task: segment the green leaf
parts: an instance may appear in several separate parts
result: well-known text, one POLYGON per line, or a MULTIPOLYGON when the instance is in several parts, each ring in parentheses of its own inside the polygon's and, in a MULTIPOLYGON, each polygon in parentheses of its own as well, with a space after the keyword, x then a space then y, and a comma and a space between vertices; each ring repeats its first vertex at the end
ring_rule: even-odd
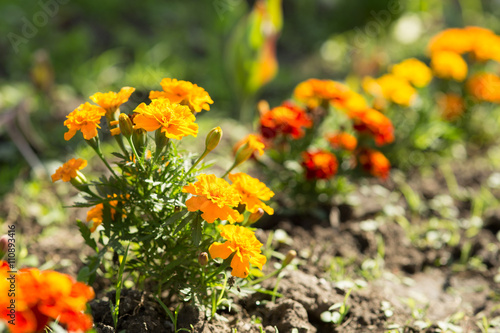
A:
POLYGON ((196 214, 188 214, 179 224, 173 233, 174 236, 176 234, 181 230, 195 217, 196 217, 196 214))
POLYGON ((79 228, 81 234, 85 241, 85 243, 97 252, 98 252, 97 244, 93 238, 91 238, 91 234, 90 230, 85 223, 84 224, 81 220, 77 220, 77 224, 79 228))
POLYGON ((203 228, 202 227, 202 220, 199 215, 196 215, 196 217, 193 221, 192 226, 192 238, 193 244, 197 247, 199 246, 201 241, 203 228))

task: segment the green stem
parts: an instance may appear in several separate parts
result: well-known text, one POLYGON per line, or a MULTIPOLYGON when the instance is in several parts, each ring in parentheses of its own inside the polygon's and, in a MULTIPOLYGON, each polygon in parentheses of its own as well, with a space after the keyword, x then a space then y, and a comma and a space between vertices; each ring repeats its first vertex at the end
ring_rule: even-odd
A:
POLYGON ((142 163, 142 157, 138 154, 131 138, 130 136, 127 140, 132 149, 133 154, 135 155, 138 163, 142 171, 145 171, 145 169, 142 163))
POLYGON ((221 178, 225 178, 237 165, 235 161, 232 166, 221 176, 221 178))
POLYGON ((280 273, 285 267, 285 266, 282 267, 262 277, 255 280, 249 282, 248 284, 249 286, 257 284, 280 273))

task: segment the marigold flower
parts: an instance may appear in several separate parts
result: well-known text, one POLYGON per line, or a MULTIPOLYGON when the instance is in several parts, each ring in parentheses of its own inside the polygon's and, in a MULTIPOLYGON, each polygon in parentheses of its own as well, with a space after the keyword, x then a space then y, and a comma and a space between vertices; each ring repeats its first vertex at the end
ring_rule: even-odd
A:
POLYGON ((417 87, 423 87, 429 84, 432 79, 432 72, 429 67, 422 62, 415 58, 409 58, 393 66, 392 67, 391 72, 396 76, 402 78, 406 80, 412 84, 417 87))
POLYGON ((305 133, 303 128, 310 128, 313 124, 311 119, 303 109, 288 103, 276 107, 261 115, 260 120, 260 131, 263 137, 267 139, 273 138, 279 135, 289 135, 294 139, 300 139, 305 133))
MULTIPOLYGON (((89 224, 89 228, 91 232, 94 232, 98 226, 102 224, 103 220, 103 214, 104 204, 100 203, 95 206, 88 211, 86 220, 89 224)), ((113 194, 106 197, 109 199, 116 199, 114 200, 109 200, 108 203, 110 207, 110 211, 111 219, 114 220, 115 218, 116 208, 120 202, 121 202, 125 199, 129 199, 131 195, 127 194, 125 196, 121 195, 113 194)), ((121 217, 127 217, 124 213, 121 217)))
POLYGON ((102 116, 106 115, 106 110, 99 106, 95 106, 87 102, 81 105, 69 114, 65 120, 64 125, 68 127, 68 131, 64 135, 64 139, 67 141, 71 139, 76 133, 79 129, 82 132, 84 139, 89 140, 97 136, 98 135, 97 128, 100 128, 99 124, 102 116))
POLYGON ((132 87, 124 87, 117 93, 111 91, 106 93, 98 92, 91 96, 90 97, 91 100, 106 110, 107 115, 112 115, 123 103, 127 102, 131 95, 136 89, 132 87))
POLYGON ((77 171, 82 169, 87 166, 87 161, 83 159, 77 158, 79 159, 70 159, 55 171, 55 173, 51 176, 52 182, 59 180, 63 180, 64 182, 68 182, 72 179, 77 177, 78 175, 77 171))
POLYGON ((241 197, 241 203, 246 205, 246 210, 254 214, 260 207, 271 216, 274 212, 274 210, 263 202, 268 200, 274 196, 274 192, 269 189, 263 182, 244 173, 235 173, 233 174, 229 174, 229 179, 233 182, 231 186, 237 190, 241 197))
POLYGON ((346 99, 349 91, 348 87, 338 82, 330 80, 309 79, 298 84, 294 91, 294 95, 295 99, 307 105, 307 107, 312 109, 321 105, 325 102, 331 102, 342 101, 346 99))
POLYGON ((380 112, 374 109, 368 108, 363 110, 350 110, 349 115, 353 120, 354 124, 353 125, 354 129, 360 132, 367 132, 374 136, 375 142, 378 146, 381 146, 390 143, 394 141, 394 129, 392 123, 389 118, 388 118, 380 112))
POLYGON ((458 28, 450 28, 452 29, 447 29, 434 36, 431 40, 428 46, 428 49, 431 55, 437 52, 445 51, 449 51, 455 53, 462 54, 471 51, 473 47, 472 35, 468 33, 462 29, 458 28))
POLYGON ((221 232, 221 236, 228 241, 223 243, 215 242, 209 247, 209 252, 212 258, 219 258, 226 259, 234 252, 236 252, 231 262, 232 272, 231 271, 232 276, 243 278, 247 277, 249 273, 249 268, 250 264, 257 266, 260 270, 267 261, 265 256, 261 254, 261 248, 263 244, 257 240, 254 232, 242 226, 230 225, 221 225, 219 228, 221 232))
POLYGON ((307 179, 328 179, 332 177, 336 174, 338 167, 338 163, 335 155, 327 151, 323 150, 319 150, 312 152, 302 152, 302 165, 305 169, 307 179))
POLYGON ((240 202, 240 194, 226 181, 213 175, 199 174, 197 182, 189 184, 183 187, 182 192, 194 194, 191 198, 186 201, 186 205, 189 211, 193 212, 198 210, 203 211, 202 218, 209 223, 213 223, 216 219, 227 220, 232 223, 242 220, 243 216, 238 211, 233 208, 238 206, 240 202))
POLYGON ((154 100, 148 105, 141 103, 134 111, 136 115, 133 120, 135 124, 134 129, 143 129, 150 132, 159 129, 164 133, 166 137, 181 140, 184 136, 191 135, 196 137, 198 132, 198 125, 194 123, 195 117, 187 106, 173 103, 164 98, 154 100))
POLYGON ((236 143, 233 147, 233 152, 235 153, 237 152, 239 148, 248 143, 248 145, 253 151, 252 157, 253 156, 254 158, 257 153, 260 157, 264 154, 264 150, 266 146, 264 139, 258 134, 249 134, 241 140, 236 143))
POLYGON ((382 97, 397 104, 405 106, 409 106, 413 101, 417 95, 416 91, 406 79, 392 74, 386 74, 376 79, 369 77, 363 78, 363 87, 365 91, 374 96, 379 98, 382 97))
POLYGON ((372 175, 379 178, 384 179, 388 177, 391 166, 389 160, 380 152, 376 150, 370 149, 365 149, 360 152, 358 156, 358 160, 363 169, 367 171, 372 175))
POLYGON ((481 101, 485 101, 495 103, 500 103, 500 77, 494 74, 490 73, 478 73, 470 78, 466 83, 467 91, 474 97, 481 101))
MULTIPOLYGON (((15 325, 8 324, 10 319, 8 307, 11 300, 7 297, 0 298, 0 307, 4 310, 0 311, 0 319, 6 322, 10 332, 15 333, 24 333, 41 332, 51 322, 56 320, 70 332, 88 331, 92 326, 92 318, 84 312, 88 301, 94 298, 94 292, 92 288, 82 283, 76 281, 68 275, 52 271, 40 271, 35 268, 19 269, 16 275, 15 312, 16 318, 15 325)), ((6 296, 10 287, 8 268, 4 268, 3 262, 1 262, 0 277, 0 292, 6 296)))
POLYGON ((192 112, 201 112, 201 110, 210 110, 210 104, 213 104, 213 101, 207 92, 201 87, 188 81, 186 81, 168 78, 164 78, 161 82, 161 85, 164 91, 151 91, 149 97, 151 99, 166 98, 172 103, 176 103, 188 106, 192 112))
POLYGON ((443 94, 437 97, 437 104, 441 112, 442 117, 447 120, 454 120, 461 116, 465 109, 465 103, 463 98, 459 95, 451 93, 443 94))
POLYGON ((336 133, 328 135, 327 135, 326 139, 334 149, 344 149, 350 151, 354 151, 357 145, 357 141, 356 137, 346 132, 338 132, 340 133, 336 133))
POLYGON ((445 51, 441 51, 432 54, 431 62, 431 66, 435 75, 441 78, 446 79, 452 79, 456 81, 462 81, 466 78, 468 69, 467 64, 463 58, 458 54, 453 52, 445 51))

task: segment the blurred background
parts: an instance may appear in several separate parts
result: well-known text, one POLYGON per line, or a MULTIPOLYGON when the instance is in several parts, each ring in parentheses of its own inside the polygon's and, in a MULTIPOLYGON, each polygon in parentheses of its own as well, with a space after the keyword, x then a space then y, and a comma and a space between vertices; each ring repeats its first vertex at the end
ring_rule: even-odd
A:
MULTIPOLYGON (((429 37, 447 27, 478 25, 500 32, 500 0, 420 0, 411 1, 379 0, 296 0, 259 2, 242 0, 175 1, 124 1, 41 0, 22 3, 2 0, 0 4, 0 31, 2 35, 0 59, 0 197, 12 191, 16 183, 39 175, 48 181, 54 164, 59 165, 83 145, 79 140, 63 141, 65 116, 95 92, 117 91, 124 86, 134 86, 137 90, 122 111, 131 111, 139 103, 147 100, 149 90, 159 90, 161 78, 168 77, 191 81, 205 88, 215 102, 209 114, 212 123, 217 119, 239 119, 250 131, 255 113, 255 102, 265 98, 273 106, 290 97, 294 87, 301 81, 313 77, 346 81, 355 88, 364 75, 377 75, 386 70, 387 65, 411 56, 424 57, 429 37)), ((201 113, 200 122, 207 116, 201 113)))

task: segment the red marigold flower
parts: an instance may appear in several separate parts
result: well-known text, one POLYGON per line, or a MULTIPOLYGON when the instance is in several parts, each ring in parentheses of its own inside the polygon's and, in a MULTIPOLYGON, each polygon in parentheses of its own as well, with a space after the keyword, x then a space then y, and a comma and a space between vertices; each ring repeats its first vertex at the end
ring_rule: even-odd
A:
POLYGON ((256 212, 260 207, 267 213, 272 215, 275 211, 261 200, 267 201, 274 196, 274 192, 269 189, 263 182, 244 173, 236 173, 234 174, 229 174, 229 178, 232 183, 232 187, 237 190, 241 197, 241 203, 246 205, 246 210, 252 213, 256 212))
POLYGON ((312 121, 304 109, 298 107, 290 103, 284 103, 283 105, 274 108, 262 114, 260 118, 260 131, 265 139, 271 139, 279 135, 289 135, 294 139, 300 139, 304 134, 304 128, 308 128, 312 127, 312 121))
POLYGON ((347 99, 350 89, 346 86, 338 82, 330 80, 309 79, 298 84, 294 91, 294 97, 299 101, 306 104, 310 108, 315 108, 321 105, 325 102, 334 102, 343 101, 347 99))
POLYGON ((197 182, 184 186, 181 192, 194 194, 191 198, 186 201, 186 205, 189 211, 193 212, 198 210, 203 211, 202 218, 209 223, 213 223, 216 219, 227 220, 232 223, 242 220, 243 216, 238 211, 233 208, 238 206, 240 202, 240 194, 225 180, 212 175, 200 174, 197 182))
POLYGON ((374 109, 366 108, 367 109, 355 110, 349 110, 349 115, 354 123, 353 128, 360 132, 367 132, 374 136, 375 142, 378 146, 381 146, 390 143, 394 141, 394 129, 392 123, 389 118, 388 118, 380 112, 374 109))
POLYGON ((149 97, 151 99, 166 98, 172 103, 176 103, 188 106, 192 112, 201 112, 201 110, 210 110, 210 104, 213 104, 213 101, 207 92, 201 87, 188 81, 186 81, 168 78, 164 78, 161 82, 161 85, 164 91, 151 91, 149 97))
POLYGON ((327 151, 323 150, 319 150, 312 152, 302 152, 302 164, 305 169, 307 179, 328 179, 332 177, 336 174, 338 167, 338 163, 335 155, 327 151))
POLYGON ((136 89, 132 87, 124 87, 117 93, 111 91, 106 93, 98 92, 91 96, 90 97, 91 100, 106 110, 108 116, 109 115, 113 114, 123 103, 127 102, 131 95, 136 89))
POLYGON ((326 136, 327 140, 334 149, 344 149, 350 151, 354 151, 357 145, 357 138, 352 135, 346 132, 338 132, 340 133, 336 133, 332 134, 326 136))
POLYGON ((209 248, 209 252, 212 258, 219 258, 226 259, 234 252, 236 252, 231 262, 232 272, 231 271, 232 276, 243 278, 247 277, 249 273, 249 268, 250 264, 257 266, 261 270, 267 259, 261 252, 262 243, 257 240, 254 232, 242 226, 230 225, 221 225, 219 227, 222 237, 227 240, 225 243, 214 242, 209 248))
MULTIPOLYGON (((88 331, 92 326, 92 320, 90 316, 84 313, 88 301, 94 298, 94 292, 92 288, 82 283, 76 281, 68 275, 52 271, 40 271, 35 268, 26 268, 18 271, 16 275, 16 325, 9 324, 10 317, 7 308, 10 304, 10 300, 7 296, 0 298, 0 307, 5 310, 0 311, 0 319, 6 321, 10 332, 15 333, 23 333, 42 332, 51 321, 56 320, 70 332, 88 331)), ((0 269, 0 291, 6 296, 10 287, 9 274, 6 269, 0 269)))
POLYGON ((363 169, 370 173, 372 175, 379 178, 384 179, 388 177, 391 165, 388 159, 380 152, 376 150, 370 149, 365 149, 360 152, 358 156, 358 160, 363 169))
POLYGON ((76 133, 79 129, 82 132, 84 139, 89 140, 97 136, 98 135, 97 128, 100 128, 99 124, 102 116, 106 115, 106 110, 99 106, 96 106, 86 102, 70 113, 64 123, 64 125, 68 127, 68 131, 64 135, 64 139, 67 141, 71 139, 76 133))
POLYGON ((59 180, 63 180, 64 182, 68 182, 72 179, 78 177, 78 171, 86 167, 87 165, 87 161, 83 159, 77 158, 79 159, 70 159, 55 171, 55 173, 51 176, 52 182, 59 180))

